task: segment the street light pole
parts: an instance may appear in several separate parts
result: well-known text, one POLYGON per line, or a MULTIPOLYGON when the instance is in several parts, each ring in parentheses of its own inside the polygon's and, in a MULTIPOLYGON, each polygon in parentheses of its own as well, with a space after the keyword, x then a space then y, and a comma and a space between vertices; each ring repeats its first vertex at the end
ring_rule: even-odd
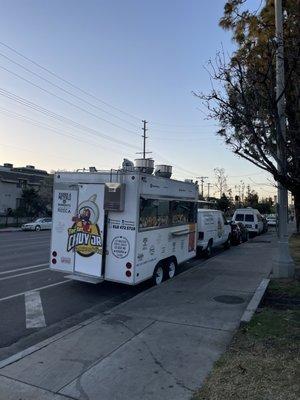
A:
POLYGON ((204 180, 208 178, 209 177, 204 176, 200 176, 200 177, 195 178, 198 179, 199 179, 201 183, 201 193, 203 199, 204 191, 204 180))
MULTIPOLYGON (((285 145, 286 141, 286 129, 285 106, 285 96, 284 59, 283 26, 282 0, 275 0, 275 19, 277 46, 276 55, 276 95, 278 115, 277 132, 277 141, 278 169, 281 175, 286 175, 287 171, 287 165, 285 145)), ((278 242, 278 248, 279 254, 274 267, 273 272, 275 277, 291 277, 294 273, 294 265, 289 253, 287 225, 288 205, 288 191, 280 182, 278 185, 278 215, 279 219, 278 242)))

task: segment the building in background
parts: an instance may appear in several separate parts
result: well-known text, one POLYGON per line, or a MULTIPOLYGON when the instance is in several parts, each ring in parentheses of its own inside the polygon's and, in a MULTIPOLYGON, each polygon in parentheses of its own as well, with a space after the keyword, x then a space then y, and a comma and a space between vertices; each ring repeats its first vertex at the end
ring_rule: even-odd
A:
POLYGON ((22 196, 22 190, 25 188, 33 188, 38 192, 46 180, 47 181, 50 176, 47 171, 36 169, 33 165, 28 165, 25 167, 13 167, 13 164, 5 163, 0 168, 0 215, 7 215, 11 211, 16 209, 21 206, 22 196))

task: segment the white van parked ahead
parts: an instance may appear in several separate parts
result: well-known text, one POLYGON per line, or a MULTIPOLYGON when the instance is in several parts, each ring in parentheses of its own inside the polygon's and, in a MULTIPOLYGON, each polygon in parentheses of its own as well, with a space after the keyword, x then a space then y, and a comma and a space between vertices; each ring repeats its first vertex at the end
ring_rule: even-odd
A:
POLYGON ((221 211, 217 210, 203 209, 198 209, 197 217, 197 221, 198 237, 197 246, 198 254, 202 252, 208 257, 212 254, 212 248, 223 245, 227 248, 231 247, 230 246, 231 236, 231 226, 227 221, 224 215, 221 211))
POLYGON ((232 219, 233 222, 240 222, 248 229, 249 233, 255 234, 259 235, 258 234, 262 233, 264 228, 263 221, 262 217, 259 211, 250 207, 247 208, 239 209, 238 208, 235 212, 232 219))

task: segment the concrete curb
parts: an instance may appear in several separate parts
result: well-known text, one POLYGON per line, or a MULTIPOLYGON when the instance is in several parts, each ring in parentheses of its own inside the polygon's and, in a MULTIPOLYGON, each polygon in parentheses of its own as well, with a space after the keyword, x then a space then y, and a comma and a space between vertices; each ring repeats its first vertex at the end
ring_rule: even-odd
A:
POLYGON ((270 281, 270 279, 262 279, 262 280, 258 287, 257 287, 255 292, 247 307, 242 316, 241 320, 241 324, 250 322, 254 314, 258 307, 270 281))
POLYGON ((0 233, 4 233, 17 232, 22 231, 22 229, 20 228, 11 228, 13 229, 7 228, 0 228, 0 233))

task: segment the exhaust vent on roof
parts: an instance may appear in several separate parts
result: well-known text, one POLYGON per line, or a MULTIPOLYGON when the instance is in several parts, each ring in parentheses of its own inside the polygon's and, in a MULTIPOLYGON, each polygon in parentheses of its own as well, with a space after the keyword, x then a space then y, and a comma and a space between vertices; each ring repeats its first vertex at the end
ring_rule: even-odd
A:
POLYGON ((156 165, 155 170, 155 175, 160 177, 169 178, 172 176, 172 166, 168 165, 156 165))
POLYGON ((26 168, 31 169, 35 169, 35 166, 31 165, 26 165, 26 168))
POLYGON ((123 160, 122 167, 124 171, 134 171, 134 163, 131 161, 125 158, 123 160))
POLYGON ((135 162, 135 169, 141 172, 148 174, 152 174, 154 170, 154 160, 150 158, 145 159, 143 158, 141 159, 136 159, 135 162))

